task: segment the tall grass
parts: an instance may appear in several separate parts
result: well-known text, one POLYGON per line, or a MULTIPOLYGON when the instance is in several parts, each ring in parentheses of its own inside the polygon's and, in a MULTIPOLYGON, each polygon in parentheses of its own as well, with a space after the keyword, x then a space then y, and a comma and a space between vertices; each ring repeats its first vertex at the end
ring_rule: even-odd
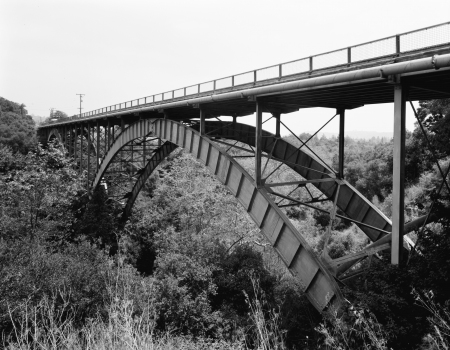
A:
POLYGON ((431 326, 432 331, 425 336, 424 340, 423 349, 432 350, 446 350, 450 349, 450 312, 448 307, 450 302, 450 299, 444 307, 434 302, 432 292, 421 296, 417 291, 413 291, 417 302, 429 312, 431 316, 428 319, 432 327, 431 326))
POLYGON ((324 345, 326 349, 339 350, 355 349, 374 350, 388 350, 387 345, 387 337, 382 327, 377 321, 374 315, 362 308, 358 308, 350 305, 347 313, 343 313, 339 314, 336 310, 330 311, 324 321, 316 329, 324 338, 324 345))
POLYGON ((286 348, 284 342, 284 334, 279 325, 279 314, 274 310, 264 310, 267 305, 258 280, 255 276, 250 276, 254 293, 254 298, 251 298, 244 292, 246 298, 246 302, 249 307, 249 316, 252 322, 253 331, 251 334, 255 348, 259 350, 285 350, 286 348))
POLYGON ((189 350, 193 349, 234 350, 245 349, 243 342, 230 342, 200 338, 196 339, 186 336, 173 335, 168 333, 156 335, 154 318, 150 312, 135 313, 133 302, 128 299, 115 296, 109 306, 106 320, 100 317, 90 320, 82 327, 78 329, 72 323, 74 310, 67 303, 57 309, 55 298, 43 298, 37 306, 31 307, 24 305, 25 316, 20 323, 14 321, 14 334, 8 339, 3 339, 3 346, 8 350, 34 350, 38 349, 47 350, 59 349, 82 350, 131 350, 152 349, 156 350, 163 349, 172 350, 184 349, 189 350))
POLYGON ((286 350, 279 324, 279 315, 273 310, 269 310, 258 281, 255 277, 251 277, 254 293, 252 297, 246 296, 251 324, 247 330, 245 339, 230 341, 178 335, 167 332, 162 334, 156 331, 156 313, 153 286, 150 282, 143 286, 144 290, 136 290, 136 285, 132 280, 126 267, 119 267, 114 275, 110 275, 107 293, 108 298, 106 314, 87 320, 82 326, 77 326, 75 322, 76 310, 70 304, 70 291, 60 290, 49 297, 42 298, 37 304, 25 303, 21 306, 21 318, 13 317, 18 314, 10 310, 10 317, 13 324, 14 333, 3 337, 3 347, 8 350, 64 349, 77 350, 139 350, 144 349, 191 350, 242 350, 250 348, 264 350, 286 350), (137 303, 135 295, 139 292, 143 294, 137 303))

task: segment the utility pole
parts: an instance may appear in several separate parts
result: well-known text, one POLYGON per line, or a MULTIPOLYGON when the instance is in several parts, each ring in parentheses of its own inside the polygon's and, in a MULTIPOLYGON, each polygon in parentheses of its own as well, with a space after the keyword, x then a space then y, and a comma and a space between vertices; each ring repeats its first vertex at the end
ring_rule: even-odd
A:
POLYGON ((82 97, 86 94, 75 94, 78 95, 80 98, 80 108, 79 106, 80 114, 80 119, 82 115, 82 101, 83 103, 82 97))
POLYGON ((21 111, 22 118, 24 115, 24 107, 26 107, 23 103, 20 105, 21 111))

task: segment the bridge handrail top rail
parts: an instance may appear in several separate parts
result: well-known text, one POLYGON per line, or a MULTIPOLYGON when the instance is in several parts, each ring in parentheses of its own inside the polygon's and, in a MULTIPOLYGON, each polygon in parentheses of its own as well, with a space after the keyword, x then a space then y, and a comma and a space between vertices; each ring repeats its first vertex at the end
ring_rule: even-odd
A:
POLYGON ((220 94, 208 93, 201 96, 193 96, 189 98, 180 100, 163 100, 142 105, 131 106, 121 109, 111 110, 85 116, 81 118, 77 115, 61 120, 41 123, 37 128, 88 121, 120 115, 125 111, 131 112, 151 111, 182 106, 214 102, 246 96, 264 95, 279 92, 296 90, 314 87, 352 82, 367 79, 383 79, 380 75, 381 70, 386 75, 415 72, 431 69, 450 68, 450 53, 446 54, 416 59, 412 61, 393 63, 379 67, 373 67, 365 68, 361 70, 337 73, 330 75, 320 76, 309 79, 295 80, 272 85, 256 86, 247 89, 230 91, 220 94))
POLYGON ((448 43, 444 40, 444 42, 427 46, 421 46, 414 49, 402 51, 400 45, 400 38, 403 36, 443 26, 450 25, 450 21, 445 22, 406 32, 401 33, 370 41, 325 52, 318 54, 276 64, 223 77, 185 86, 180 88, 168 90, 164 92, 153 94, 103 107, 69 117, 71 119, 84 119, 95 115, 99 115, 112 110, 123 110, 142 105, 157 105, 161 102, 173 100, 182 97, 193 96, 203 94, 210 92, 214 94, 216 90, 232 88, 233 91, 235 87, 251 84, 262 81, 270 81, 274 79, 280 80, 283 77, 287 77, 293 74, 305 74, 313 71, 352 64, 358 62, 380 59, 384 57, 394 56, 400 56, 400 54, 415 51, 426 48, 450 44, 450 37, 448 43), (395 51, 380 55, 370 56, 367 58, 352 60, 351 53, 352 48, 357 48, 366 45, 387 40, 397 38, 397 42, 395 51), (341 62, 330 64, 317 68, 314 67, 313 59, 330 54, 348 50, 347 58, 347 62, 341 62), (283 74, 283 66, 289 64, 306 60, 309 61, 309 69, 304 69, 295 73, 290 72, 283 74), (272 77, 259 79, 257 76, 259 72, 275 67, 279 67, 279 73, 272 77), (253 79, 247 82, 235 84, 234 78, 251 73, 253 73, 253 79), (231 86, 221 87, 217 89, 216 82, 231 78, 232 81, 231 86), (213 83, 213 88, 201 91, 201 86, 213 83), (191 93, 187 93, 187 89, 197 87, 197 92, 191 93), (182 96, 175 96, 175 91, 185 90, 182 96), (166 98, 166 94, 170 94, 171 92, 172 96, 166 98), (144 103, 139 102, 144 99, 144 103), (125 103, 124 107, 120 106, 125 103))

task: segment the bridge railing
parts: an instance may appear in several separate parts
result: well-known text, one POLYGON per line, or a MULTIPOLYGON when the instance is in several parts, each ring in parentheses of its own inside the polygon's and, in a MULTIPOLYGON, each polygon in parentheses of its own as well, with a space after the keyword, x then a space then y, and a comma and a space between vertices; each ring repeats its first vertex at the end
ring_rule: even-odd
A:
POLYGON ((168 101, 213 94, 223 89, 240 89, 260 83, 277 81, 285 77, 300 75, 308 75, 315 71, 363 63, 371 60, 402 56, 414 51, 450 44, 450 22, 444 23, 380 39, 328 52, 283 63, 209 81, 173 90, 128 101, 72 116, 72 119, 92 117, 114 111, 123 110, 144 105, 157 105, 168 101))

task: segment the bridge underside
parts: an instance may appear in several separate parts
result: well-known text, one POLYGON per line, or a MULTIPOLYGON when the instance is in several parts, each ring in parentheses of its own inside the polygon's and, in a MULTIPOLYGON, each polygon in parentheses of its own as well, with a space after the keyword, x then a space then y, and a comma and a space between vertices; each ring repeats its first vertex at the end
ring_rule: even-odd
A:
MULTIPOLYGON (((70 155, 78 160, 80 171, 87 171, 87 187, 92 190, 103 182, 108 184, 108 192, 124 205, 124 217, 129 216, 135 199, 147 179, 158 165, 178 146, 185 148, 204 163, 239 200, 294 275, 298 277, 313 305, 321 311, 333 304, 339 304, 341 297, 337 281, 342 282, 362 272, 351 268, 365 259, 381 251, 391 252, 391 262, 401 264, 403 251, 410 245, 404 239, 405 233, 424 221, 404 225, 404 182, 405 109, 407 101, 450 98, 450 55, 444 55, 437 67, 433 55, 449 52, 449 48, 426 52, 427 59, 381 66, 359 71, 352 68, 333 75, 313 76, 298 80, 273 82, 270 86, 238 88, 222 94, 211 94, 190 99, 184 98, 103 112, 91 117, 66 121, 43 126, 39 130, 42 143, 54 137, 59 139, 70 155), (392 222, 348 183, 343 175, 344 158, 345 110, 373 104, 394 102, 394 147, 393 218, 392 222), (334 260, 329 257, 326 244, 321 257, 315 255, 300 232, 296 230, 281 209, 299 204, 320 211, 315 205, 319 201, 330 201, 333 210, 325 211, 332 218, 341 217, 353 222, 365 233, 372 243, 362 251, 334 260), (340 119, 339 170, 327 166, 302 140, 299 148, 280 138, 281 115, 309 107, 334 108, 340 119), (297 180, 289 183, 274 183, 269 169, 285 166, 298 175, 297 180), (277 132, 273 134, 263 131, 262 113, 271 113, 277 124, 277 132), (321 194, 306 201, 292 193, 301 187, 321 194), (234 151, 239 150, 239 155, 255 159, 253 169, 241 167, 234 151), (254 113, 256 128, 237 123, 236 118, 254 113), (207 121, 220 116, 233 116, 233 122, 207 121)), ((333 220, 330 220, 326 242, 331 233, 333 220)))

